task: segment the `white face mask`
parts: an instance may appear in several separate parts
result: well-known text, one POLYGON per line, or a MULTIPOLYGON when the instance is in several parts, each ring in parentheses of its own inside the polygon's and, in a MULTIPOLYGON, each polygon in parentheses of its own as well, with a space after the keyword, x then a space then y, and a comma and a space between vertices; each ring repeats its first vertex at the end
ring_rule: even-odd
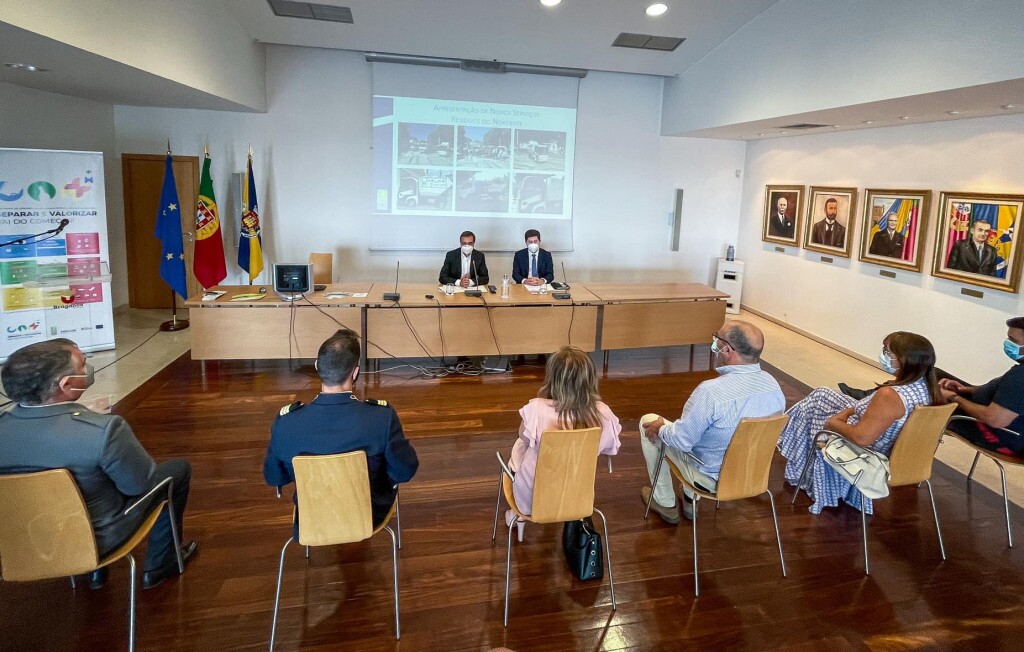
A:
POLYGON ((528 243, 527 248, 530 253, 537 253, 539 250, 539 243, 528 243))
POLYGON ((87 363, 85 366, 86 372, 85 374, 74 374, 66 376, 68 378, 85 378, 85 388, 66 387, 64 391, 81 391, 83 392, 94 384, 95 380, 95 371, 92 365, 87 363))
POLYGON ((461 246, 461 251, 464 256, 470 256, 474 249, 475 248, 471 245, 466 244, 461 246))
POLYGON ((893 358, 888 355, 884 348, 879 355, 879 361, 883 369, 888 373, 895 375, 899 367, 895 367, 893 358))

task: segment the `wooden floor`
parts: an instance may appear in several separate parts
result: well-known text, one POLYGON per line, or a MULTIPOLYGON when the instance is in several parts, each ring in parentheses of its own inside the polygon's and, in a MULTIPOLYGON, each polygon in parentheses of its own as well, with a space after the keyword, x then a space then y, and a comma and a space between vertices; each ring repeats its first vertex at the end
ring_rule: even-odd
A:
MULTIPOLYGON (((497 476, 494 450, 509 451, 518 425, 517 409, 536 393, 543 372, 538 364, 518 366, 512 374, 422 380, 408 368, 362 379, 359 395, 387 399, 396 407, 421 458, 420 472, 402 491, 404 548, 400 553, 402 640, 394 641, 390 580, 390 543, 385 534, 363 544, 315 549, 309 562, 292 546, 286 564, 278 640, 280 650, 452 650, 506 647, 516 650, 677 649, 877 649, 942 648, 1020 649, 1024 625, 1024 551, 1007 549, 1000 497, 980 488, 966 492, 963 477, 938 465, 935 486, 949 560, 940 559, 926 490, 902 489, 877 504, 877 514, 868 521, 873 575, 864 576, 859 513, 845 506, 812 517, 805 495, 792 507, 778 456, 772 476, 789 576, 780 573, 767 499, 701 506, 699 534, 702 596, 693 598, 692 527, 686 522, 670 527, 655 516, 644 522, 639 494, 646 480, 635 427, 640 415, 652 411, 675 416, 693 387, 710 374, 688 371, 686 350, 655 350, 639 355, 614 354, 600 385, 603 396, 623 422, 623 446, 610 476, 601 462, 596 503, 608 515, 618 603, 613 614, 607 584, 572 581, 560 553, 560 526, 527 526, 525 543, 514 545, 510 625, 502 627, 505 538, 490 542, 497 476)), ((291 505, 262 484, 261 464, 271 422, 281 404, 314 398, 318 386, 309 366, 292 371, 286 361, 208 363, 206 377, 186 355, 116 406, 157 460, 179 455, 192 461, 195 477, 184 532, 201 542, 200 553, 183 577, 140 595, 138 607, 139 650, 264 650, 268 640, 279 549, 289 533, 291 505)), ((0 650, 117 650, 126 648, 127 570, 121 563, 104 589, 94 592, 58 580, 19 585, 0 583, 0 650)), ((779 374, 791 403, 807 389, 779 374)), ((1024 516, 1015 509, 1016 535, 1024 542, 1024 516)))

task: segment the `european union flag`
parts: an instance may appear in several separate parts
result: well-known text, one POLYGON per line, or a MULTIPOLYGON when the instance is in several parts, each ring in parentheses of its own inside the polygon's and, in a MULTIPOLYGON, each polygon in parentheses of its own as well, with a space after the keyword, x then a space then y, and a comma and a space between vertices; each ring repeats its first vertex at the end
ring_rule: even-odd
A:
POLYGON ((165 161, 165 173, 160 202, 158 209, 155 234, 162 244, 162 254, 160 262, 160 275, 171 288, 184 299, 187 298, 187 291, 180 210, 173 171, 171 155, 168 154, 165 161))

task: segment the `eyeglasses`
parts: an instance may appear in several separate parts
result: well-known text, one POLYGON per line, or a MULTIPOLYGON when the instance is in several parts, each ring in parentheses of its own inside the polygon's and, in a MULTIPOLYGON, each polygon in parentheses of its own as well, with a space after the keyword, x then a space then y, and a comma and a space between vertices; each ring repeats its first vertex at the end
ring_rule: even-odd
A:
POLYGON ((713 332, 712 335, 713 339, 721 340, 723 342, 728 345, 735 350, 735 347, 726 339, 718 335, 717 332, 713 332))

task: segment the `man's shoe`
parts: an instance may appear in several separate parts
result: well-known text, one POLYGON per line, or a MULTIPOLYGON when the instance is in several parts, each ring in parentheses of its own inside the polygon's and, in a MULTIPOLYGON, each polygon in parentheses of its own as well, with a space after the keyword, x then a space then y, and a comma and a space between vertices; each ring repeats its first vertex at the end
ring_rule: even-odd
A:
MULTIPOLYGON (((179 574, 176 560, 172 560, 168 565, 161 569, 150 571, 146 571, 143 575, 142 589, 146 590, 154 588, 162 583, 169 577, 179 574)), ((181 552, 183 561, 186 566, 198 551, 198 544, 195 540, 182 545, 181 552)))
POLYGON ((856 400, 860 400, 866 397, 872 393, 872 390, 864 390, 851 387, 844 383, 840 382, 838 385, 839 390, 844 394, 856 400))
POLYGON ((658 514, 665 522, 674 525, 680 521, 678 506, 668 507, 660 505, 657 501, 651 500, 651 488, 646 486, 641 488, 641 494, 643 502, 646 505, 650 500, 650 510, 658 514))
POLYGON ((92 590, 100 590, 105 584, 109 575, 109 567, 104 567, 94 571, 88 575, 86 577, 89 583, 89 588, 92 590))

